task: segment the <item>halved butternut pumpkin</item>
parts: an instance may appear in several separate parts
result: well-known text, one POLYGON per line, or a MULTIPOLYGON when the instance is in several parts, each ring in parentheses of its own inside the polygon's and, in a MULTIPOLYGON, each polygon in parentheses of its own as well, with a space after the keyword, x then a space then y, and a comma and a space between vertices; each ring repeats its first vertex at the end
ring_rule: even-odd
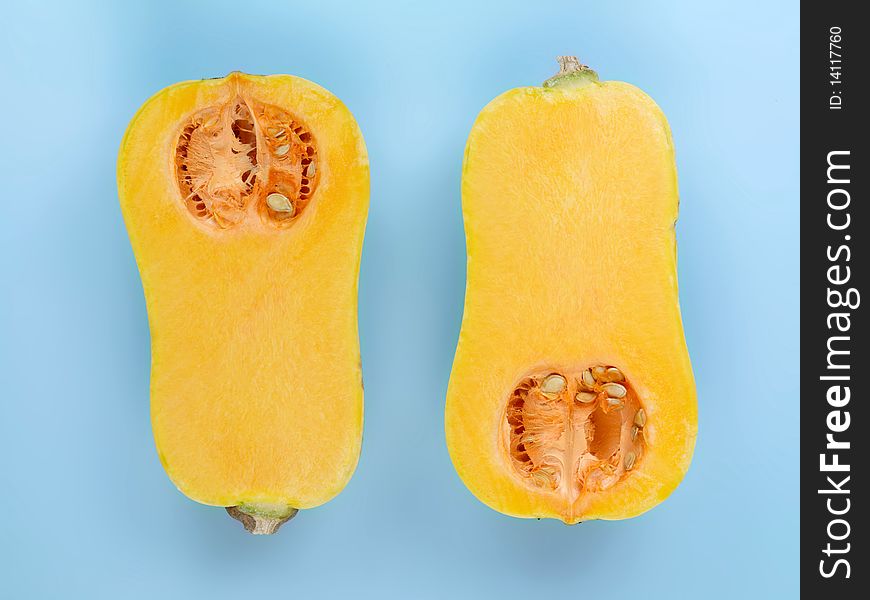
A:
POLYGON ((186 82, 166 88, 150 99, 133 118, 122 142, 118 163, 118 185, 122 209, 143 282, 149 318, 152 345, 151 410, 153 430, 160 459, 177 488, 199 503, 225 507, 253 533, 271 533, 299 509, 318 506, 335 496, 347 483, 358 461, 363 423, 363 396, 357 326, 358 269, 368 206, 369 170, 364 140, 350 112, 334 95, 312 83, 290 75, 256 76, 234 73, 222 79, 186 82))
POLYGON ((673 147, 668 124, 656 104, 640 90, 623 82, 600 82, 595 73, 572 57, 560 57, 561 72, 542 86, 513 89, 494 99, 478 116, 467 143, 462 181, 462 197, 468 256, 467 288, 463 321, 447 397, 446 436, 451 458, 462 480, 479 499, 500 512, 519 517, 552 517, 570 524, 589 519, 620 519, 640 514, 669 496, 687 471, 693 450, 697 425, 696 393, 678 306, 674 226, 679 206, 673 147))

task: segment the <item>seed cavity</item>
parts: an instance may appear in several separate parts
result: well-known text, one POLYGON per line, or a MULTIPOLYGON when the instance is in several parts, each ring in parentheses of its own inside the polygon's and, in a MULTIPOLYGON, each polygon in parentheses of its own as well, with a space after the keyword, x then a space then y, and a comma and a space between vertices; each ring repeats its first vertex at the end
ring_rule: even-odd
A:
POLYGON ((639 417, 646 425, 646 416, 640 400, 621 370, 611 365, 594 365, 577 371, 545 371, 527 375, 514 387, 505 410, 505 444, 514 470, 527 485, 562 495, 572 504, 582 495, 600 492, 611 488, 628 476, 641 455, 645 441, 637 424, 639 417))
POLYGON ((192 116, 179 135, 175 150, 175 167, 181 200, 196 220, 219 229, 235 227, 252 218, 278 228, 290 226, 311 202, 319 181, 314 166, 317 155, 315 138, 301 120, 283 109, 248 98, 236 97, 221 105, 205 108, 192 116))

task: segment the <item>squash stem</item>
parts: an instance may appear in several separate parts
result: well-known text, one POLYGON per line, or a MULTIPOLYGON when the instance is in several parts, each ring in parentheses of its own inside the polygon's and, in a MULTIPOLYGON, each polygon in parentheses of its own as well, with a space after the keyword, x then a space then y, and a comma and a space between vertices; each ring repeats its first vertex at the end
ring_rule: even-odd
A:
POLYGON ((557 61, 559 65, 559 72, 555 75, 544 82, 543 86, 547 88, 551 88, 559 86, 574 86, 583 85, 598 81, 598 76, 596 72, 588 66, 581 63, 576 56, 558 56, 557 61))
POLYGON ((228 514, 235 519, 241 522, 246 530, 255 535, 268 535, 276 533, 283 524, 291 519, 298 513, 298 509, 290 507, 281 507, 281 510, 275 510, 276 507, 251 504, 241 504, 237 506, 225 507, 228 514))

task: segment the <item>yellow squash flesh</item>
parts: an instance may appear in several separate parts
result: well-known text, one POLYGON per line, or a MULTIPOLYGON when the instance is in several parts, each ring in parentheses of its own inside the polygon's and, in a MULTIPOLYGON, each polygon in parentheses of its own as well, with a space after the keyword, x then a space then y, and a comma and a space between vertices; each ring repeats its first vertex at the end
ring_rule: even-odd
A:
MULTIPOLYGON (((689 467, 697 429, 696 393, 682 327, 678 299, 674 226, 678 211, 678 191, 673 149, 668 123, 655 103, 639 89, 622 82, 601 82, 586 70, 553 81, 553 86, 512 89, 496 98, 479 114, 467 143, 462 182, 462 197, 468 256, 467 288, 462 326, 447 396, 446 439, 455 468, 473 494, 494 509, 516 517, 552 517, 571 523, 593 519, 619 519, 635 516, 658 504, 674 490, 689 467), (606 490, 582 491, 577 498, 518 476, 505 443, 505 405, 515 387, 528 373, 579 372, 594 365, 615 365, 625 374, 645 411, 644 452, 620 481, 606 490)), ((565 465, 562 477, 571 477, 571 465, 565 465)))
POLYGON ((284 517, 293 509, 316 507, 340 493, 357 465, 363 424, 363 396, 357 325, 357 281, 369 194, 368 160, 362 136, 350 112, 335 96, 311 82, 292 76, 252 76, 234 73, 224 79, 184 82, 165 89, 150 99, 134 117, 123 140, 118 161, 118 185, 122 209, 142 279, 147 304, 152 344, 151 399, 152 426, 160 459, 174 484, 189 497, 206 505, 248 507, 252 513, 284 517), (284 227, 273 226, 266 217, 265 189, 238 223, 228 228, 190 213, 178 183, 175 159, 179 137, 193 116, 210 107, 226 105, 236 99, 251 106, 262 104, 277 107, 297 117, 316 139, 318 184, 307 207, 284 227))

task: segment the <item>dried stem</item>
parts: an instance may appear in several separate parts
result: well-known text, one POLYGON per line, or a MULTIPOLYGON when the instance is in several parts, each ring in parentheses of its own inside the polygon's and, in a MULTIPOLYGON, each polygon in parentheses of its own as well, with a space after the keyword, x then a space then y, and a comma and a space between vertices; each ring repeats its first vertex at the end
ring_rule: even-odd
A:
POLYGON ((557 61, 559 65, 559 72, 543 83, 544 87, 550 88, 563 85, 572 85, 583 84, 593 81, 597 81, 597 74, 589 66, 582 64, 576 56, 558 56, 557 61))
POLYGON ((295 508, 288 516, 281 518, 246 513, 241 510, 237 506, 225 507, 229 515, 241 522, 246 530, 255 535, 268 535, 276 533, 283 524, 293 518, 299 512, 295 508))
POLYGON ((588 69, 588 66, 582 64, 576 56, 558 56, 557 61, 559 65, 559 73, 556 75, 563 75, 588 69))

